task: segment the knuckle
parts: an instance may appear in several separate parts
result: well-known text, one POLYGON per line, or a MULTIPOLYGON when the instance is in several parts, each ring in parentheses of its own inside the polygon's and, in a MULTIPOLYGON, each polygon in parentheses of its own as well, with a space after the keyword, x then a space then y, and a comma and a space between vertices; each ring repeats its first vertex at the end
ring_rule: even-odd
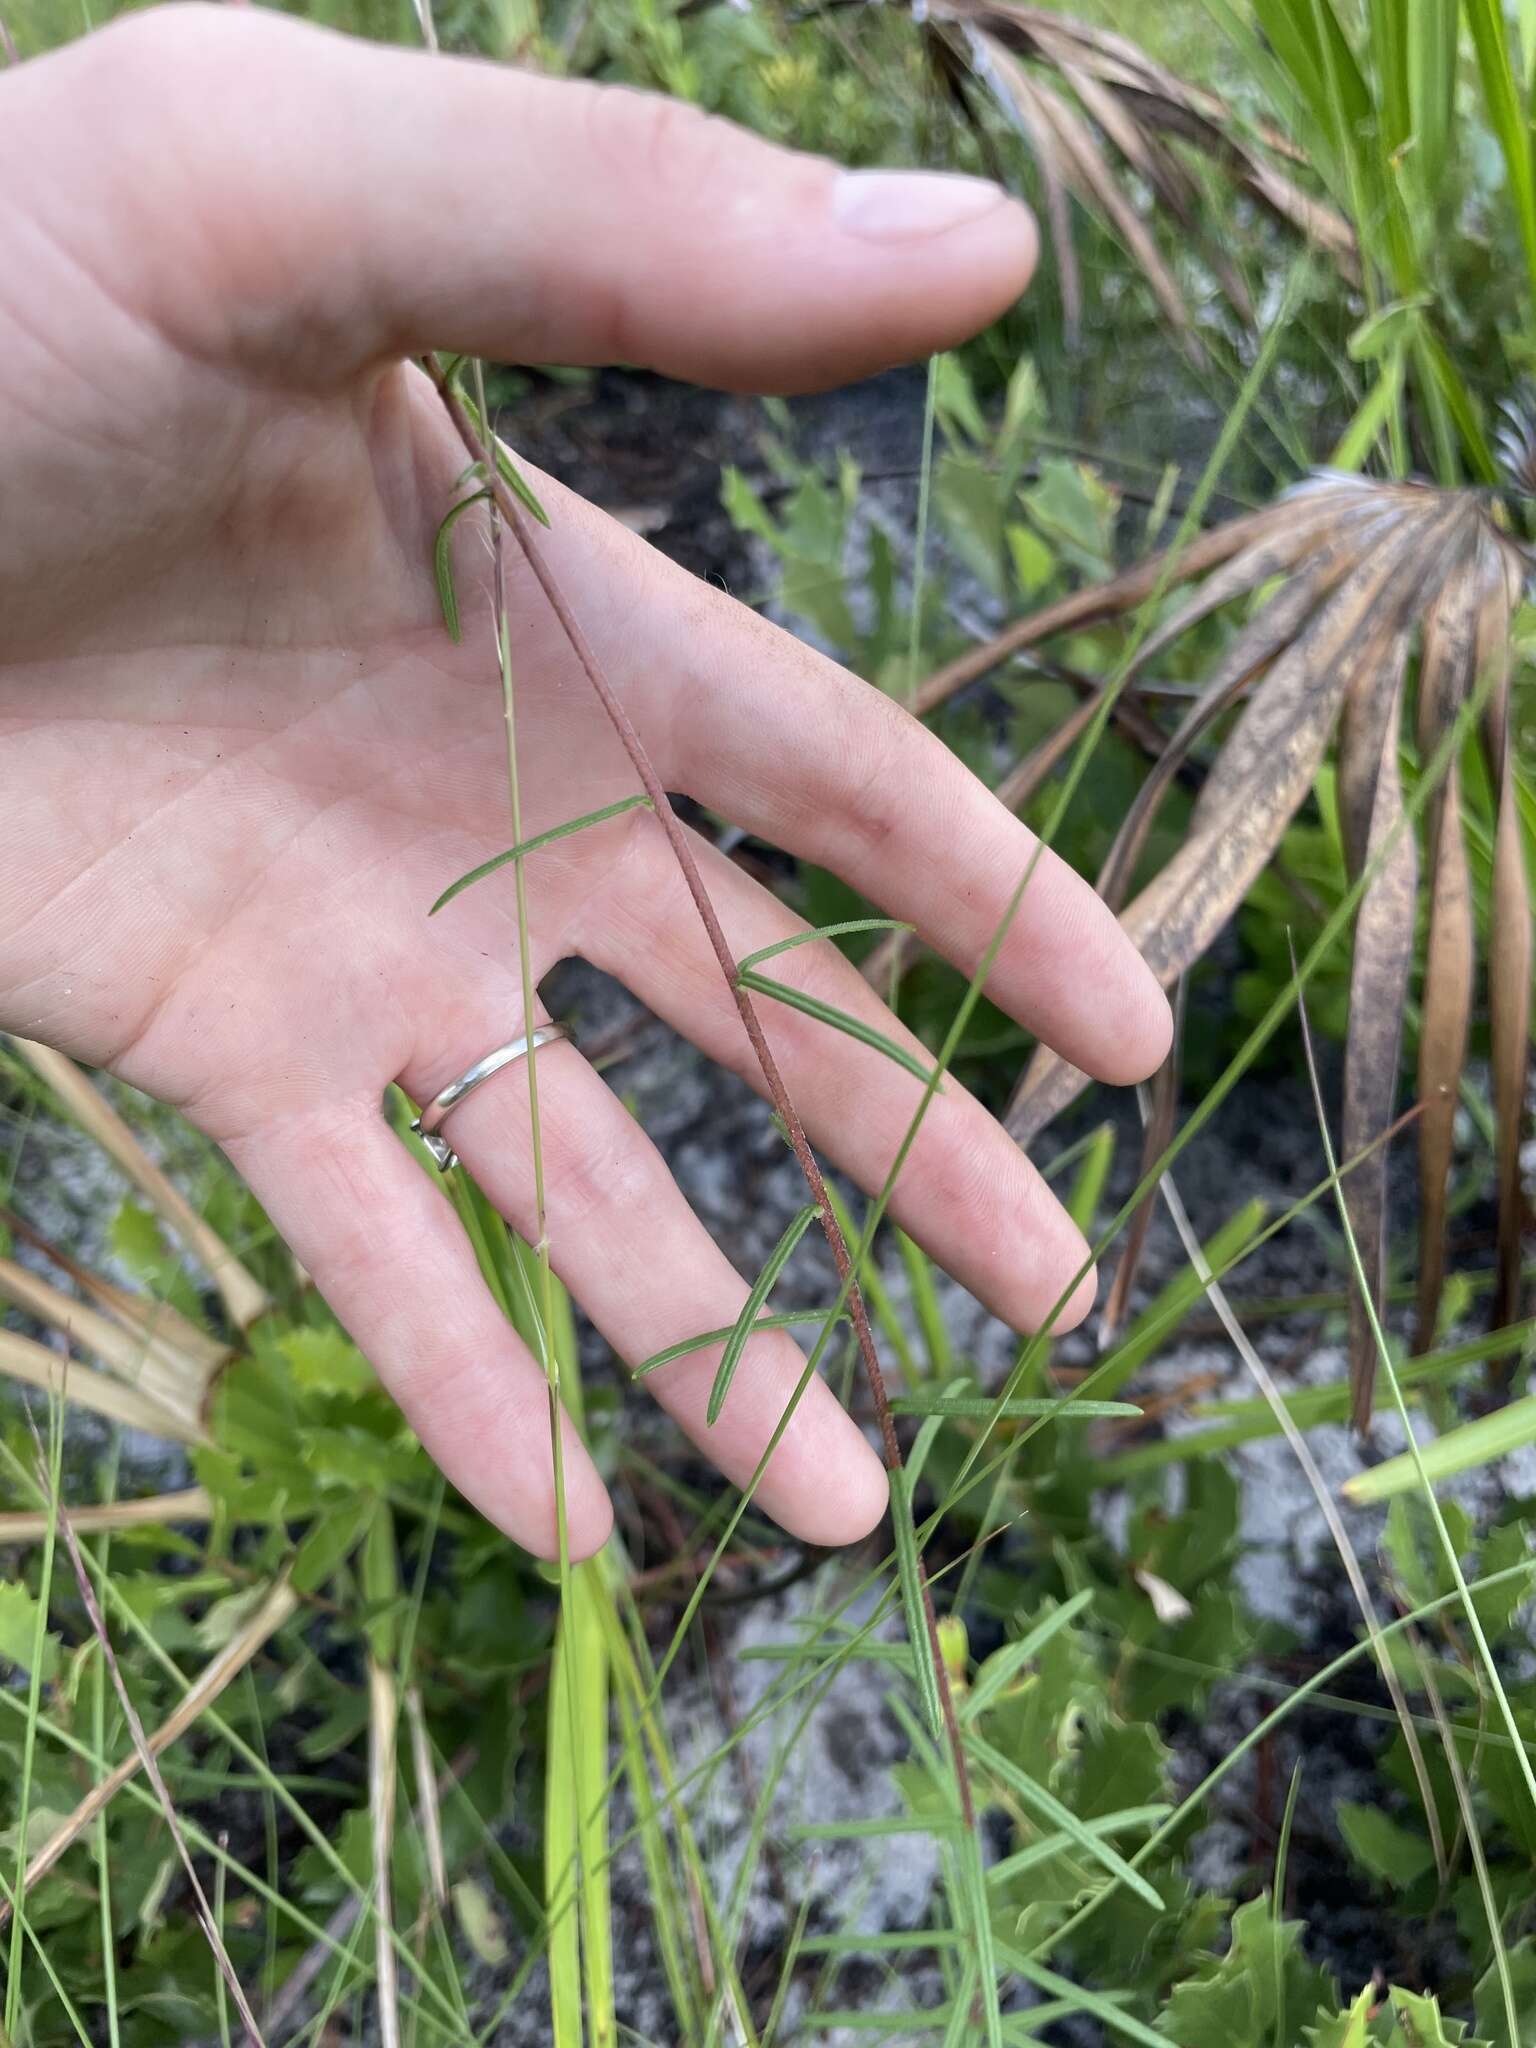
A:
POLYGON ((626 88, 589 88, 586 133, 589 149, 605 168, 631 183, 640 176, 652 187, 653 195, 664 198, 676 190, 694 197, 727 128, 688 102, 626 88))

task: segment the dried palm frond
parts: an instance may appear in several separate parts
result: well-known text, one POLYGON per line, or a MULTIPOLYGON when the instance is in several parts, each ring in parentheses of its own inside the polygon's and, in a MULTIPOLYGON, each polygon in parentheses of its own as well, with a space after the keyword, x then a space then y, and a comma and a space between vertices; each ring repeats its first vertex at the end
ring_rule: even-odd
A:
MULTIPOLYGON (((1357 913, 1345 1066, 1343 1156, 1372 1152, 1345 1182, 1350 1213, 1379 1300, 1382 1279, 1386 1148, 1380 1141, 1393 1119, 1418 896, 1418 846, 1404 819, 1398 733, 1415 667, 1420 758, 1439 748, 1479 685, 1485 690, 1482 735, 1496 798, 1488 977, 1499 1200, 1495 1327, 1519 1315, 1521 1200, 1519 1157, 1530 1017, 1530 912, 1509 740, 1510 622, 1529 564, 1486 494, 1323 474, 1268 508, 1205 534, 1176 558, 1164 557, 1048 608, 929 680, 919 699, 926 708, 1017 649, 1066 627, 1127 613, 1153 590, 1205 578, 1139 650, 1128 684, 1195 623, 1272 585, 1200 689, 1119 829, 1098 885, 1165 987, 1187 972, 1231 919, 1308 795, 1336 730, 1338 814, 1350 880, 1372 871, 1357 913), (1195 745, 1239 703, 1246 707, 1208 768, 1183 845, 1131 902, 1126 900, 1162 798, 1195 745)), ((1471 1013, 1474 940, 1458 766, 1453 757, 1427 806, 1429 924, 1419 1053, 1421 1237, 1417 1346, 1431 1342, 1439 1306, 1452 1130, 1471 1013)), ((1043 1047, 1028 1066, 1007 1116, 1013 1135, 1027 1145, 1086 1085, 1083 1074, 1043 1047)), ((1356 1425, 1370 1417, 1375 1347, 1358 1304, 1350 1349, 1356 1425)))
POLYGON ((1162 310, 1197 361, 1201 352, 1190 307, 1109 152, 1116 154, 1180 232, 1181 242, 1198 250, 1240 319, 1251 326, 1255 312, 1243 278, 1220 247, 1201 234, 1206 210, 1184 151, 1206 161, 1274 218, 1318 246, 1351 282, 1360 275, 1356 238, 1345 218, 1306 191, 1286 169, 1300 162, 1299 151, 1272 127, 1247 127, 1217 95, 1184 82, 1126 37, 1050 10, 998 0, 934 0, 928 13, 937 54, 951 79, 969 77, 986 87, 1020 131, 1039 168, 1069 334, 1076 329, 1082 293, 1066 204, 1068 193, 1104 217, 1135 259, 1162 310))
POLYGON ((136 1135, 70 1058, 50 1047, 13 1035, 12 1044, 65 1107, 145 1195, 163 1221, 207 1270, 235 1327, 243 1331, 271 1306, 266 1292, 214 1230, 196 1212, 143 1147, 136 1135))

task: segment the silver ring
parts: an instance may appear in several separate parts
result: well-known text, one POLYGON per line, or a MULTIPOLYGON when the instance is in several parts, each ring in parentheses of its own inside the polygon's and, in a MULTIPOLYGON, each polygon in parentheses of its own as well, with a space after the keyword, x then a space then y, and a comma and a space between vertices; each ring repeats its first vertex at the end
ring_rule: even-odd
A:
POLYGON ((409 1128, 420 1137, 441 1171, 447 1172, 458 1163, 457 1155, 437 1131, 444 1120, 475 1088, 511 1063, 551 1043, 569 1039, 570 1031, 563 1025, 554 1023, 537 1027, 532 1034, 520 1036, 486 1054, 427 1103, 409 1128))

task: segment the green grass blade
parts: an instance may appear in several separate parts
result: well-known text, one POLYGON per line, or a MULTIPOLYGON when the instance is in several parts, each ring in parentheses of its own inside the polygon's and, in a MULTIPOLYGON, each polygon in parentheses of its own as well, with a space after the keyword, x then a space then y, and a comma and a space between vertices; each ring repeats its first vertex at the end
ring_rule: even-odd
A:
POLYGON ((488 502, 491 494, 488 489, 483 488, 451 506, 438 527, 434 545, 434 572, 444 625, 452 641, 459 643, 462 637, 461 621, 452 570, 451 543, 453 529, 461 515, 477 504, 488 502))
MULTIPOLYGON (((730 1338, 739 1324, 717 1328, 680 1341, 649 1357, 633 1369, 631 1379, 642 1378, 682 1357, 713 1346, 730 1338)), ((816 1324, 825 1324, 829 1311, 822 1309, 808 1309, 763 1315, 752 1326, 750 1334, 816 1324)))
POLYGON ((1110 2035, 1139 2044, 1139 2048, 1169 2048, 1169 2037, 1156 2031, 1121 2008, 1116 1999, 1076 1984, 1005 1945, 1000 1945, 1000 1952, 1007 1963, 1038 1988, 1050 1993, 1068 2009, 1092 2017, 1110 2035))
POLYGON ((49 1517, 40 1569, 39 1594, 35 1604, 15 1828, 16 1852, 14 1880, 8 1894, 13 1907, 3 2031, 15 2041, 21 2017, 23 1931, 25 1924, 25 1883, 28 1858, 30 1805, 46 1654, 63 1453, 63 1404, 54 1396, 49 1407, 48 1470, 45 1497, 49 1517))
POLYGON ((945 1313, 938 1299, 931 1263, 918 1245, 899 1228, 894 1234, 907 1281, 911 1302, 926 1349, 931 1373, 940 1380, 948 1380, 953 1374, 955 1361, 945 1313))
POLYGON ((1415 1488, 1422 1476, 1432 1484, 1510 1454, 1536 1441, 1536 1396, 1528 1396, 1449 1431, 1421 1447, 1417 1455, 1406 1451, 1356 1474, 1343 1483, 1342 1493, 1354 1505, 1378 1503, 1415 1488))
POLYGON ((1013 1792, 1018 1801, 1050 1822, 1053 1827, 1070 1838, 1080 1850, 1160 1913, 1164 1903, 1154 1887, 1108 1843, 1094 1835, 1086 1823, 1018 1764, 973 1731, 966 1734, 966 1748, 978 1763, 1013 1792))
POLYGON ((893 1414, 982 1420, 994 1415, 1001 1419, 1057 1416, 1061 1421, 1137 1417, 1144 1411, 1134 1403, 1089 1400, 1065 1402, 1059 1399, 1009 1397, 1000 1409, 996 1401, 983 1396, 970 1397, 951 1395, 940 1392, 893 1398, 891 1405, 893 1414))
POLYGON ((1515 76, 1502 0, 1462 0, 1475 52, 1487 115, 1505 162, 1508 188, 1532 286, 1536 290, 1536 169, 1533 165, 1531 137, 1519 83, 1515 76))
MULTIPOLYGON (((1120 1391, 1153 1354, 1163 1347, 1174 1328, 1203 1298, 1205 1289, 1193 1265, 1187 1265, 1163 1287, 1150 1305, 1135 1318, 1121 1340, 1106 1353, 1095 1373, 1095 1394, 1104 1399, 1120 1391)), ((1238 1261, 1262 1228, 1268 1211, 1262 1200, 1253 1199, 1222 1224, 1203 1248, 1211 1272, 1219 1274, 1238 1261)))
POLYGON ((1103 1197, 1115 1151, 1115 1133, 1113 1125, 1105 1123, 1089 1134, 1082 1162, 1064 1204, 1070 1217, 1085 1237, 1091 1235, 1094 1220, 1103 1197))
POLYGON ((1093 1603, 1094 1589, 1086 1588, 1070 1598, 1020 1638, 989 1657, 959 1710, 961 1719, 970 1721, 987 1711, 1010 1687, 1021 1670, 1063 1629, 1073 1624, 1093 1603))
POLYGON ((799 989, 761 976, 751 969, 738 972, 738 986, 782 1003, 850 1036, 881 1053, 926 1084, 932 1078, 932 1070, 913 1054, 864 1021, 799 989))
POLYGON ((918 1547, 914 1525, 913 1483, 909 1468, 890 1472, 890 1505, 899 1585, 906 1627, 914 1661, 914 1674, 925 1723, 936 1740, 945 1740, 945 1725, 937 1677, 930 1658, 918 1547))
POLYGON ((909 923, 884 917, 872 917, 841 921, 811 929, 770 945, 744 957, 737 964, 738 974, 749 971, 763 961, 818 939, 832 939, 842 935, 872 931, 911 931, 915 928, 909 923))
MULTIPOLYGON (((998 1862, 987 1870, 989 1885, 1001 1886, 1032 1868, 1051 1861, 1074 1846, 1073 1839, 1063 1832, 1044 1837, 998 1862)), ((1146 1827, 1156 1826, 1167 1818, 1171 1810, 1166 1802, 1125 1809, 1093 1818, 1085 1823, 1092 1834, 1105 1840, 1146 1827)))
POLYGON ((758 1317, 781 1273, 809 1226, 821 1213, 817 1204, 809 1203, 800 1210, 783 1233, 753 1285, 726 1342, 708 1400, 706 1414, 708 1425, 712 1427, 717 1422, 748 1341, 758 1323, 758 1317))
POLYGON ((550 844, 634 810, 650 807, 650 798, 643 794, 630 796, 534 835, 499 853, 459 878, 446 889, 433 904, 428 914, 434 915, 469 887, 505 866, 515 862, 550 844))

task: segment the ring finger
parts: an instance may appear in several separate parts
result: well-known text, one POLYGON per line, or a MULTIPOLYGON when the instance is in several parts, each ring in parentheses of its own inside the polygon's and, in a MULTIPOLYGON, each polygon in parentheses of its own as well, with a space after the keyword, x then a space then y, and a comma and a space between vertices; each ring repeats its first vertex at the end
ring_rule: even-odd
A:
MULTIPOLYGON (((547 1236, 555 1270, 606 1338, 631 1366, 687 1338, 735 1323, 749 1290, 686 1203, 655 1146, 572 1044, 556 1042, 536 1054, 547 1236)), ((795 1407, 758 1488, 757 1502, 794 1535, 820 1545, 847 1543, 867 1533, 885 1509, 885 1478, 877 1457, 828 1387, 814 1376, 795 1407)), ((723 1346, 694 1351, 647 1376, 646 1386, 691 1438, 736 1485, 746 1485, 783 1417, 806 1367, 803 1353, 785 1333, 771 1331, 748 1342, 718 1421, 708 1424, 707 1405, 723 1346)), ((521 1063, 465 1097, 444 1132, 499 1213, 530 1240, 538 1234, 529 1086, 521 1063)), ((427 1095, 453 1076, 415 1075, 427 1095)))

